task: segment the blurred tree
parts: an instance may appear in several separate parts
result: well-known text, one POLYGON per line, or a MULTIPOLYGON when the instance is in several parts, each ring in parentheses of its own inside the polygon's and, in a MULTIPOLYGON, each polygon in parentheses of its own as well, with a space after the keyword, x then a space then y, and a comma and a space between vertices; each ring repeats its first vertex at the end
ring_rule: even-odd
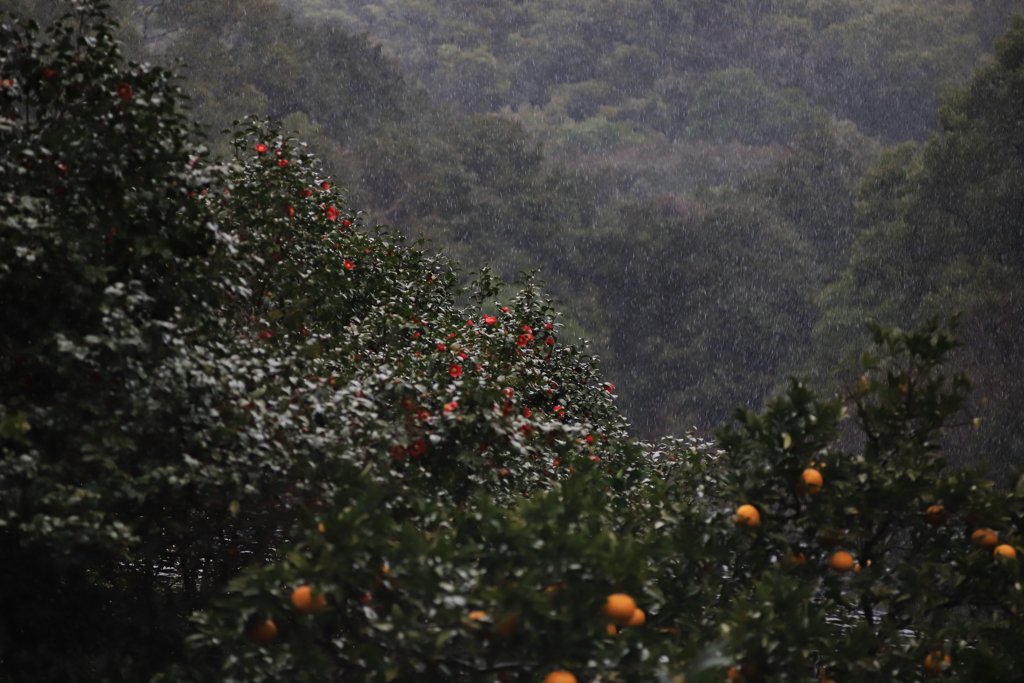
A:
POLYGON ((650 204, 623 207, 611 222, 602 226, 599 245, 602 253, 618 255, 596 265, 596 280, 611 326, 609 373, 617 377, 623 405, 641 435, 650 438, 695 426, 706 431, 716 427, 734 405, 757 406, 809 347, 808 331, 816 313, 809 299, 818 276, 811 252, 788 225, 763 207, 760 197, 724 190, 702 196, 700 204, 650 204))
POLYGON ((985 453, 1004 468, 1018 458, 1019 430, 1001 419, 1017 405, 1022 389, 1012 378, 1020 376, 1021 357, 1014 342, 995 341, 1004 334, 1013 335, 1016 325, 1008 322, 1017 313, 1024 267, 1024 225, 1019 207, 1024 206, 1024 161, 1019 152, 1024 143, 1018 122, 1024 99, 1024 21, 1019 15, 997 44, 995 59, 978 69, 965 88, 951 92, 939 112, 941 131, 922 146, 904 145, 888 150, 867 174, 858 191, 857 212, 863 234, 854 245, 851 260, 839 281, 825 290, 822 300, 825 315, 815 331, 820 354, 851 348, 849 316, 871 317, 880 321, 921 320, 938 313, 964 310, 971 349, 960 362, 981 377, 1001 377, 990 389, 983 379, 980 392, 988 397, 992 420, 1002 425, 991 438, 1003 446, 985 453), (999 370, 981 370, 990 361, 999 370), (984 350, 1000 347, 1004 355, 984 350))

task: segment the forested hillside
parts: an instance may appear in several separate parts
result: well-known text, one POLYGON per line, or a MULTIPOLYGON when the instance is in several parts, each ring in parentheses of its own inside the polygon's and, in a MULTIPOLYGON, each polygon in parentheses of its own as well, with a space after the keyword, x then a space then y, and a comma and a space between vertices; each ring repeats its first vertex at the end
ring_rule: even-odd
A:
MULTIPOLYGON (((1003 280, 1018 273, 1019 131, 1016 115, 1024 68, 1024 19, 1016 18, 989 63, 945 103, 939 135, 885 152, 859 185, 849 264, 824 299, 831 314, 817 317, 806 295, 814 241, 788 229, 793 188, 836 181, 798 161, 733 188, 706 189, 690 205, 670 202, 618 206, 593 220, 594 263, 583 282, 621 288, 632 305, 601 309, 639 357, 663 355, 666 383, 698 382, 709 403, 743 390, 744 378, 726 374, 714 351, 757 353, 739 361, 768 377, 793 358, 801 329, 840 347, 849 341, 847 314, 926 315, 955 293, 981 351, 969 349, 938 321, 905 332, 875 324, 847 381, 830 382, 826 399, 795 379, 757 411, 740 409, 712 442, 689 435, 647 444, 632 437, 598 361, 570 333, 558 309, 532 279, 506 286, 487 269, 468 275, 394 229, 367 222, 305 143, 268 118, 244 117, 214 143, 228 154, 211 155, 173 71, 124 58, 153 48, 130 27, 118 29, 101 2, 69 0, 64 16, 42 28, 21 16, 0 18, 0 673, 3 683, 732 683, 1022 682, 1024 473, 997 486, 963 448, 986 418, 971 402, 971 379, 959 369, 991 370, 989 344, 1011 342, 1002 330, 977 330, 1017 295, 1003 280), (673 305, 673 292, 721 314, 721 331, 695 316, 661 332, 650 323, 673 305), (789 305, 784 316, 764 314, 754 300, 763 292, 789 305), (905 266, 875 273, 876 242, 905 266), (937 231, 944 239, 929 252, 919 235, 937 231), (734 279, 725 281, 702 261, 724 264, 734 279), (775 192, 777 206, 765 208, 755 198, 775 192), (778 349, 751 345, 775 337, 778 349)), ((492 154, 487 131, 502 131, 541 187, 550 173, 507 121, 452 117, 451 149, 476 149, 454 165, 496 192, 483 208, 531 196, 492 154)), ((397 73, 366 42, 309 30, 292 36, 333 47, 340 68, 397 73)), ((198 35, 191 49, 244 50, 243 35, 168 28, 165 47, 198 35)), ((398 77, 361 100, 401 103, 398 77)), ((804 149, 842 149, 842 137, 807 136, 804 149)), ((273 61, 286 52, 253 45, 249 56, 273 61)), ((387 124, 352 114, 353 132, 387 124)), ((678 405, 701 411, 700 398, 681 390, 678 405)), ((560 225, 538 205, 535 225, 560 225)), ((222 105, 211 87, 203 111, 222 105)), ((413 114, 396 105, 395 122, 413 114)))
MULTIPOLYGON (((566 304, 569 333, 593 340, 635 433, 650 438, 720 425, 738 404, 756 407, 791 374, 818 375, 865 339, 859 317, 878 317, 893 325, 967 309, 970 329, 1010 329, 976 307, 990 292, 1008 291, 960 254, 1003 249, 994 242, 949 239, 927 229, 937 221, 917 212, 901 224, 926 243, 942 243, 941 263, 961 265, 955 285, 932 283, 928 295, 904 293, 902 280, 877 278, 897 253, 883 239, 895 210, 873 209, 900 173, 916 188, 916 169, 940 143, 926 140, 970 113, 947 98, 941 123, 937 115, 946 87, 966 84, 970 72, 987 61, 1016 4, 1008 1, 885 2, 881 0, 782 2, 625 1, 561 4, 553 2, 405 2, 182 0, 170 3, 118 3, 126 44, 139 58, 184 62, 192 109, 210 133, 214 150, 227 151, 216 131, 251 111, 278 117, 307 140, 370 216, 413 236, 422 233, 470 270, 488 261, 508 281, 520 271, 538 268, 550 291, 566 304)), ((1007 235, 1018 229, 1016 198, 995 190, 980 201, 953 165, 938 190, 949 210, 966 216, 989 197, 1002 221, 981 231, 1007 235)), ((989 398, 985 411, 1012 404, 1016 352, 985 345, 990 355, 972 362, 989 398)), ((985 452, 1005 461, 1017 447, 1009 435, 993 439, 985 452)), ((45 14, 48 3, 7 0, 4 5, 45 14)), ((987 145, 1004 145, 1013 131, 999 129, 987 145)), ((917 269, 931 262, 918 249, 908 258, 917 269)), ((1002 317, 1014 321, 1012 296, 1002 317)), ((957 163, 973 154, 963 142, 957 163)), ((958 235, 973 235, 976 227, 960 226, 958 235)), ((1018 106, 1011 88, 1006 107, 1018 106)))

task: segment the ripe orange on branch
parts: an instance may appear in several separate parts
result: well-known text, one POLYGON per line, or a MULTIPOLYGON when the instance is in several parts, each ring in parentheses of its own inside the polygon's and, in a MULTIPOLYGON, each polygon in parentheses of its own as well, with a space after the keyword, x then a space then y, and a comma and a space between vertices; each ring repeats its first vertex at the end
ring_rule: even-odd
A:
POLYGON ((854 559, 850 553, 843 551, 838 551, 832 555, 829 561, 829 566, 834 570, 838 572, 847 572, 854 568, 855 563, 854 559))
POLYGON ((991 529, 985 528, 981 528, 974 531, 971 537, 974 544, 978 547, 987 550, 993 550, 998 544, 998 535, 991 529))
POLYGON ((644 611, 638 608, 634 610, 633 614, 627 623, 626 626, 636 627, 644 624, 646 619, 646 615, 644 611))
POLYGON ((948 512, 943 505, 933 505, 928 507, 925 513, 925 519, 929 524, 937 526, 945 524, 948 519, 948 512))
POLYGON ((576 677, 572 674, 566 671, 552 671, 545 677, 545 683, 577 683, 576 677))
POLYGON ((326 602, 324 595, 313 595, 311 587, 307 585, 297 587, 293 592, 291 598, 292 603, 296 610, 304 614, 315 614, 322 610, 326 602))
POLYGON ((800 486, 801 491, 806 493, 809 496, 813 496, 819 493, 823 486, 823 478, 821 474, 817 469, 811 468, 806 468, 801 475, 802 484, 800 486))
POLYGON ((993 551, 993 558, 1004 557, 1011 560, 1016 560, 1016 551, 1013 546, 1006 544, 1000 544, 993 551))
POLYGON ((737 509, 736 516, 736 522, 749 528, 753 528, 759 526, 760 522, 760 516, 757 508, 749 504, 744 504, 737 509))
POLYGON ((245 634, 247 638, 260 645, 265 645, 273 642, 277 635, 277 628, 275 623, 271 619, 266 619, 245 630, 245 634))
POLYGON ((634 613, 637 609, 636 603, 634 599, 628 595, 624 594, 612 594, 608 596, 605 606, 601 610, 602 614, 610 618, 620 626, 627 625, 633 617, 634 613))
POLYGON ((951 663, 951 659, 949 655, 945 655, 940 651, 936 651, 925 656, 924 666, 925 670, 930 673, 936 674, 940 673, 951 663))

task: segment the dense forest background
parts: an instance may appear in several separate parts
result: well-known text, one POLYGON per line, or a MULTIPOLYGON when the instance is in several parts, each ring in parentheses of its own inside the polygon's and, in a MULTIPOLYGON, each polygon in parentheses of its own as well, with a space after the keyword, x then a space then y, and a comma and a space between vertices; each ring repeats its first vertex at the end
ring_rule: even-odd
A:
MULTIPOLYGON (((863 320, 905 326, 959 311, 967 347, 956 362, 977 379, 982 430, 961 448, 964 460, 990 456, 1000 477, 1024 448, 1013 406, 1024 405, 1021 298, 1024 266, 1024 136, 1019 125, 1022 84, 1006 77, 1019 54, 993 63, 993 45, 1021 6, 1010 0, 583 0, 387 0, 365 4, 351 0, 193 0, 118 2, 124 42, 136 60, 183 61, 194 113, 207 127, 213 149, 227 151, 217 131, 246 114, 273 115, 308 141, 370 219, 428 238, 469 270, 489 262, 506 279, 536 268, 571 318, 571 333, 593 340, 636 433, 645 438, 718 426, 738 403, 755 408, 794 373, 822 380, 842 354, 864 346, 863 320)), ((2 0, 0 9, 46 18, 60 3, 2 0)))

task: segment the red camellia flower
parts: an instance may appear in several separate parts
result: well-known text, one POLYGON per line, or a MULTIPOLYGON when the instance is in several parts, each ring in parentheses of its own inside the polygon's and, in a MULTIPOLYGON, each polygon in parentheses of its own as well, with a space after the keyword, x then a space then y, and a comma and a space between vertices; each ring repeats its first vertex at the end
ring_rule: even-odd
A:
POLYGON ((519 335, 517 341, 517 345, 520 347, 526 347, 529 342, 529 337, 526 335, 519 335))
POLYGON ((457 354, 459 358, 464 360, 468 358, 468 354, 463 351, 461 351, 457 354))
POLYGON ((416 439, 413 443, 408 450, 409 455, 413 457, 417 457, 425 453, 426 449, 426 442, 422 439, 416 439))
POLYGON ((124 99, 129 99, 132 97, 133 93, 131 86, 125 82, 119 84, 116 88, 116 93, 119 98, 124 99))
POLYGON ((301 197, 306 198, 307 198, 312 195, 312 190, 306 188, 301 191, 301 197))
POLYGON ((442 343, 438 343, 437 346, 438 351, 445 351, 446 349, 445 345, 442 343))
POLYGON ((279 159, 278 162, 278 166, 282 168, 286 167, 289 164, 288 160, 284 159, 279 159))
POLYGON ((486 316, 485 314, 484 319, 485 323, 489 325, 492 325, 496 323, 496 317, 490 316, 486 316))
POLYGON ((467 326, 468 326, 472 327, 474 324, 472 320, 471 319, 467 321, 467 326))
POLYGON ((254 148, 259 154, 263 154, 267 152, 268 148, 266 144, 260 143, 256 145, 255 144, 254 148))
POLYGON ((509 402, 505 402, 502 408, 502 414, 506 417, 510 415, 514 412, 514 406, 509 402))
POLYGON ((325 217, 326 215, 327 220, 333 221, 337 219, 338 215, 338 210, 333 206, 331 206, 326 209, 325 217))
POLYGON ((593 444, 594 442, 593 436, 591 435, 587 435, 586 440, 588 444, 593 444))
POLYGON ((531 327, 527 325, 523 325, 522 327, 521 325, 521 330, 527 334, 532 333, 532 327, 531 327))
POLYGON ((500 310, 502 310, 502 312, 507 312, 509 311, 508 307, 504 307, 500 310))
POLYGON ((401 461, 405 459, 407 452, 406 447, 397 444, 392 446, 390 453, 392 458, 396 460, 401 461))
POLYGON ((50 81, 57 77, 57 71, 50 69, 44 70, 43 76, 44 80, 50 81))
POLYGON ((507 387, 502 390, 502 392, 509 398, 511 398, 514 394, 514 389, 511 387, 507 387))
POLYGON ((265 339, 269 339, 273 337, 273 335, 270 331, 264 330, 265 331, 261 331, 259 335, 259 339, 263 340, 265 339))
POLYGON ((331 186, 329 182, 325 181, 321 183, 321 188, 325 191, 329 190, 331 186))
POLYGON ((446 403, 443 407, 443 412, 446 414, 452 412, 457 409, 458 405, 458 401, 453 401, 446 403))
POLYGON ((294 206, 292 205, 288 205, 286 212, 289 219, 294 218, 295 212, 294 206))
POLYGON ((351 221, 347 220, 343 220, 342 223, 343 227, 349 227, 352 225, 351 221))
POLYGON ((451 364, 449 368, 449 373, 452 378, 456 378, 460 377, 463 371, 461 366, 457 364, 451 364))
POLYGON ((528 407, 524 407, 523 412, 523 416, 527 418, 530 418, 532 413, 528 407))
POLYGON ((345 269, 350 270, 354 268, 355 266, 349 259, 345 259, 344 264, 345 269))
POLYGON ((547 337, 545 340, 545 344, 549 346, 553 345, 555 341, 552 337, 547 337))
POLYGON ((545 324, 545 330, 551 330, 553 327, 552 323, 549 323, 545 324))
POLYGON ((424 422, 428 421, 430 419, 430 415, 428 411, 424 408, 419 408, 417 411, 417 417, 419 421, 424 422))
POLYGON ((614 391, 615 387, 615 385, 611 383, 605 383, 604 387, 606 391, 610 393, 614 391))

